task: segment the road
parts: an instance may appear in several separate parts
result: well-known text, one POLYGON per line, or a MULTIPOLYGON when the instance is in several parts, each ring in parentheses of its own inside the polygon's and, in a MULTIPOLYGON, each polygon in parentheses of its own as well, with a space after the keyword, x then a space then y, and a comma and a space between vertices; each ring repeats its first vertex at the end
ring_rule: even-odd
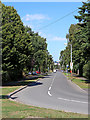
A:
POLYGON ((15 100, 25 104, 41 107, 53 109, 67 111, 65 112, 70 112, 79 113, 88 114, 88 95, 85 91, 81 89, 76 85, 69 80, 59 71, 55 72, 57 73, 53 73, 49 75, 44 78, 39 80, 37 83, 33 83, 29 85, 28 86, 28 87, 17 93, 12 96, 13 97, 15 97, 15 100))

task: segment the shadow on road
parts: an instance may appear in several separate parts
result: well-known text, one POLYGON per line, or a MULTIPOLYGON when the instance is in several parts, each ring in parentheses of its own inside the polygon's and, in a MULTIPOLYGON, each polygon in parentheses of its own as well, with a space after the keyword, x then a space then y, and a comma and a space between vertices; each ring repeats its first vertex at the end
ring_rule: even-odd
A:
POLYGON ((38 82, 33 82, 28 85, 29 86, 33 86, 42 85, 44 83, 38 82))
POLYGON ((28 87, 40 85, 44 84, 40 82, 35 81, 37 82, 30 82, 28 85, 21 88, 15 91, 9 95, 0 95, 0 99, 7 99, 11 98, 12 99, 16 99, 18 97, 12 97, 12 95, 17 94, 15 93, 19 92, 24 89, 28 87))

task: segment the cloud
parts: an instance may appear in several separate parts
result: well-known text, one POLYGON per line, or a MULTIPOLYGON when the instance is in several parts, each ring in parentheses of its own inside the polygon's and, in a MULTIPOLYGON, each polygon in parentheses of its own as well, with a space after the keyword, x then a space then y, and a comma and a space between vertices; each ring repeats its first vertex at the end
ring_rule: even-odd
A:
POLYGON ((64 42, 68 40, 65 38, 60 37, 56 36, 54 36, 51 34, 46 34, 40 31, 39 30, 39 35, 47 39, 47 41, 64 41, 64 42), (52 36, 53 36, 53 37, 52 38, 52 36))
POLYGON ((65 41, 67 39, 65 38, 57 37, 57 36, 50 39, 53 41, 65 41))
POLYGON ((27 21, 38 20, 49 20, 50 19, 47 15, 39 14, 28 14, 21 19, 27 21))

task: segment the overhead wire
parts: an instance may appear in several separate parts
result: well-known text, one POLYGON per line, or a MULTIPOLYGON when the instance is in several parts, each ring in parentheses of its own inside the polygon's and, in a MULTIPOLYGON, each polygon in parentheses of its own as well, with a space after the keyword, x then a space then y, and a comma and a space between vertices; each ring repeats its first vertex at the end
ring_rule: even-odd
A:
POLYGON ((70 15, 78 10, 78 9, 75 10, 62 17, 46 25, 38 29, 39 30, 46 28, 51 25, 56 23, 57 22, 70 15))

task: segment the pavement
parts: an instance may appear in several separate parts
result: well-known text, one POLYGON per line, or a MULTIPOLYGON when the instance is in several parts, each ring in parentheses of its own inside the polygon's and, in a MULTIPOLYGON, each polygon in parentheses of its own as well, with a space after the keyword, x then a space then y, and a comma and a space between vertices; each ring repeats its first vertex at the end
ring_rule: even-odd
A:
POLYGON ((14 99, 13 100, 29 105, 31 105, 41 107, 54 109, 58 110, 62 110, 67 112, 71 112, 78 113, 88 114, 88 93, 85 91, 81 89, 75 84, 73 83, 64 76, 61 72, 57 71, 56 73, 53 73, 38 81, 34 83, 30 84, 24 89, 10 96, 14 99))

